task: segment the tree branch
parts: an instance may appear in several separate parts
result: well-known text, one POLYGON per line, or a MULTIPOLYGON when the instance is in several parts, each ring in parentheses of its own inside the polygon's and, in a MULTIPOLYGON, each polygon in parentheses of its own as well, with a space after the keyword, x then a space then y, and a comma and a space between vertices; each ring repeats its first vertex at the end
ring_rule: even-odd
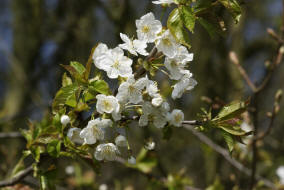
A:
MULTIPOLYGON (((250 176, 252 171, 230 156, 229 152, 227 150, 216 144, 210 139, 205 135, 201 133, 194 129, 191 125, 187 124, 184 124, 184 128, 192 132, 192 134, 198 138, 201 141, 210 147, 215 151, 220 154, 233 166, 241 172, 247 175, 248 176, 250 176)), ((258 175, 256 175, 256 178, 262 181, 263 181, 264 185, 272 189, 274 189, 276 190, 276 188, 272 182, 258 175)))
POLYGON ((33 170, 33 166, 32 165, 27 168, 18 173, 17 175, 10 179, 2 181, 0 181, 0 188, 14 185, 18 183, 31 173, 32 173, 33 170))
POLYGON ((232 63, 238 67, 236 68, 240 71, 239 72, 253 92, 256 92, 257 90, 257 89, 255 85, 250 79, 248 75, 242 66, 240 65, 239 60, 236 54, 234 54, 236 53, 232 51, 229 53, 229 57, 232 63))
POLYGON ((23 135, 19 132, 4 132, 0 133, 0 138, 23 138, 23 135))

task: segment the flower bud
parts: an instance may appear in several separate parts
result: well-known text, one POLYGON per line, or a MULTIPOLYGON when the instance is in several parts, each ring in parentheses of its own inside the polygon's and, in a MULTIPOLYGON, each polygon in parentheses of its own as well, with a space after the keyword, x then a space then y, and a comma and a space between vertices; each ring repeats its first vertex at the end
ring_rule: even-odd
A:
POLYGON ((62 125, 66 126, 69 122, 70 124, 70 119, 68 115, 62 115, 60 120, 61 120, 62 125))
POLYGON ((155 147, 155 142, 153 141, 149 141, 151 142, 146 143, 144 147, 145 147, 145 149, 149 150, 153 150, 155 147))
POLYGON ((131 155, 128 159, 128 163, 134 165, 136 164, 136 159, 132 156, 131 155))
POLYGON ((127 140, 125 136, 121 135, 120 135, 116 137, 115 142, 116 145, 122 147, 126 147, 127 145, 127 140))

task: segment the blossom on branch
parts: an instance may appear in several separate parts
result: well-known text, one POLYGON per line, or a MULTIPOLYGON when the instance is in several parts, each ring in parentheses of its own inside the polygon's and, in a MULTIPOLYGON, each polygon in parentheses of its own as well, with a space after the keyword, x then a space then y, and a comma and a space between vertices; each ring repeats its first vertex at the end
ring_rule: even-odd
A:
POLYGON ((136 56, 139 54, 146 56, 149 54, 146 50, 147 46, 147 45, 146 41, 138 40, 137 39, 133 40, 129 39, 129 37, 127 35, 120 33, 120 36, 124 43, 125 44, 120 44, 119 47, 128 51, 132 54, 136 56))
POLYGON ((113 161, 116 159, 117 155, 118 153, 119 155, 119 151, 117 147, 117 146, 112 143, 108 143, 104 144, 101 144, 97 146, 94 154, 95 158, 100 161, 102 160, 113 161))
POLYGON ((136 20, 137 34, 139 40, 145 41, 149 43, 153 42, 157 39, 157 35, 161 32, 162 28, 162 25, 160 21, 155 19, 155 18, 152 12, 149 13, 143 16, 138 20, 136 20))

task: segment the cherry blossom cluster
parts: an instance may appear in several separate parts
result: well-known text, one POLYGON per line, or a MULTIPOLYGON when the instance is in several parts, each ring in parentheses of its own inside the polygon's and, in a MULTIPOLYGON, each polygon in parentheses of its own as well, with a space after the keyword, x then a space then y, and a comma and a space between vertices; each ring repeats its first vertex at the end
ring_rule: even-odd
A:
MULTIPOLYGON (((176 41, 172 34, 168 29, 164 29, 160 21, 155 19, 153 13, 149 13, 136 20, 137 34, 137 39, 130 38, 126 35, 121 33, 120 36, 123 43, 112 49, 105 44, 99 43, 93 53, 93 61, 96 68, 105 72, 108 78, 113 79, 118 79, 120 83, 117 91, 112 95, 97 94, 96 99, 96 111, 100 114, 98 118, 90 120, 85 128, 81 129, 77 128, 70 128, 67 135, 74 143, 83 144, 96 145, 94 156, 97 160, 106 160, 110 161, 115 160, 117 155, 120 154, 119 147, 129 147, 126 133, 116 132, 116 137, 110 142, 106 137, 108 130, 115 130, 118 125, 120 129, 124 129, 125 122, 121 122, 130 115, 138 117, 138 125, 142 127, 151 126, 162 128, 168 125, 180 127, 184 119, 184 115, 182 111, 177 109, 170 111, 170 105, 160 93, 157 82, 147 73, 137 76, 134 69, 135 63, 138 57, 146 60, 146 56, 150 56, 148 51, 151 47, 157 50, 157 53, 164 57, 163 62, 159 65, 167 69, 167 75, 174 83, 171 97, 174 99, 180 98, 185 92, 193 89, 197 82, 192 78, 192 74, 187 68, 187 63, 193 60, 193 54, 188 52, 187 48, 176 41)), ((71 121, 68 117, 62 116, 61 120, 62 124, 66 125, 71 121)), ((155 143, 151 141, 145 148, 154 149, 155 143)), ((131 163, 135 163, 135 158, 132 156, 127 160, 131 163)), ((157 1, 153 3, 169 3, 173 1, 157 1)), ((139 67, 143 69, 142 65, 138 65, 139 67)))

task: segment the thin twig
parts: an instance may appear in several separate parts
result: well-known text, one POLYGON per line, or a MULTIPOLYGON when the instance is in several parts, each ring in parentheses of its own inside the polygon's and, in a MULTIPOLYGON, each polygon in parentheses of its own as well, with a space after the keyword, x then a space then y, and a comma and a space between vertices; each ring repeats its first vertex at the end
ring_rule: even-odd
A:
MULTIPOLYGON (((184 128, 192 132, 193 136, 194 135, 201 141, 210 147, 215 151, 223 156, 230 164, 236 168, 241 172, 249 176, 250 176, 252 171, 230 156, 229 152, 227 150, 216 144, 210 139, 207 136, 196 130, 195 130, 193 126, 186 124, 184 124, 184 128)), ((269 180, 262 177, 258 175, 256 175, 256 178, 259 180, 263 181, 264 185, 272 189, 276 189, 273 183, 269 180)))
POLYGON ((0 133, 0 138, 23 138, 23 135, 19 132, 4 132, 0 133))
POLYGON ((239 71, 239 72, 253 92, 256 92, 257 90, 257 89, 255 85, 250 79, 248 75, 242 66, 240 65, 239 60, 235 52, 231 51, 229 54, 229 57, 232 63, 237 66, 237 67, 239 71))
POLYGON ((268 126, 266 130, 258 135, 259 136, 254 137, 254 140, 258 141, 263 139, 271 133, 273 126, 275 118, 279 110, 279 98, 277 101, 277 96, 274 101, 273 107, 270 117, 270 121, 268 126))
POLYGON ((27 168, 18 173, 17 175, 12 178, 8 179, 9 180, 0 181, 0 188, 14 185, 18 183, 31 173, 32 173, 33 169, 33 166, 32 165, 27 168))

